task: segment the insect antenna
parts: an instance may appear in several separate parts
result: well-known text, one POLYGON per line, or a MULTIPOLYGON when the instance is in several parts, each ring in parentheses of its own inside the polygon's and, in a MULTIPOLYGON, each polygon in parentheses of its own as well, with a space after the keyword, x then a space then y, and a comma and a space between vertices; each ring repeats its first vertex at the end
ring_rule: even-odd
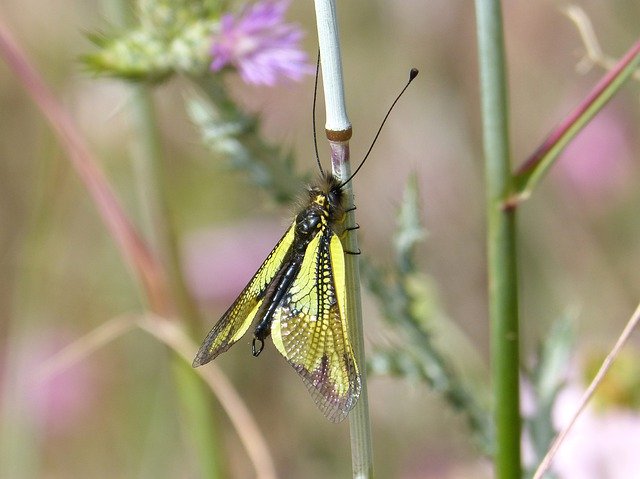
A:
POLYGON ((321 175, 324 176, 324 171, 321 164, 319 157, 317 138, 316 123, 316 108, 317 98, 318 82, 320 63, 320 50, 318 50, 315 78, 313 99, 312 116, 312 122, 313 136, 315 156, 321 175))
POLYGON ((370 146, 365 156, 352 175, 346 180, 340 184, 339 188, 342 188, 352 180, 364 164, 372 150, 377 140, 386 121, 394 107, 411 83, 417 76, 419 72, 417 68, 412 68, 409 75, 409 79, 405 86, 397 96, 391 105, 386 114, 370 146))

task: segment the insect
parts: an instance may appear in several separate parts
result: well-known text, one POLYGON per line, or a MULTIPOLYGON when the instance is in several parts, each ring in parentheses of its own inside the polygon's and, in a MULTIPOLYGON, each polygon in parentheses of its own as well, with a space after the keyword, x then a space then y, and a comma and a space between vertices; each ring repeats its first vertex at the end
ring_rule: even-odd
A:
POLYGON ((361 371, 355 357, 348 330, 346 281, 345 276, 345 253, 340 238, 355 227, 345 228, 346 213, 344 187, 356 174, 367 158, 392 108, 417 74, 417 70, 413 69, 408 83, 396 99, 387 113, 369 150, 355 172, 345 181, 341 182, 330 174, 325 174, 318 160, 322 177, 308 189, 305 204, 295 217, 292 224, 264 261, 248 284, 206 337, 193 362, 193 367, 204 365, 239 341, 254 323, 252 353, 256 358, 264 348, 266 338, 270 335, 276 348, 302 378, 319 408, 330 421, 337 422, 344 420, 357 401, 361 391, 361 371))

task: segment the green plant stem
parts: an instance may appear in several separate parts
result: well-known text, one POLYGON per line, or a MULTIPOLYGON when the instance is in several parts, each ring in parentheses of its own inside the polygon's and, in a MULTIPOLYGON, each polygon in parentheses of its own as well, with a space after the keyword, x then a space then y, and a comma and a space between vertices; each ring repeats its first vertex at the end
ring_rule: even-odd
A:
MULTIPOLYGON (((350 157, 348 141, 351 137, 351 124, 348 118, 344 96, 340 43, 335 0, 314 0, 320 53, 325 103, 326 122, 325 129, 331 150, 331 159, 333 175, 340 179, 344 180, 350 177, 350 157)), ((373 463, 372 440, 369 413, 363 326, 360 293, 359 261, 356 255, 346 255, 345 261, 347 301, 347 313, 355 357, 361 373, 361 391, 359 399, 349 416, 351 440, 352 470, 353 477, 359 479, 368 479, 373 477, 373 463)), ((350 251, 358 251, 357 237, 353 230, 346 237, 344 246, 350 251)), ((351 181, 344 190, 348 205, 353 205, 353 184, 351 181)), ((354 211, 347 215, 345 226, 350 227, 355 225, 354 211)))
POLYGON ((161 147, 161 142, 151 95, 145 86, 134 85, 133 107, 138 133, 138 149, 135 161, 136 177, 144 231, 150 243, 167 265, 171 289, 177 301, 177 308, 182 318, 187 321, 192 331, 198 331, 200 326, 199 311, 186 285, 175 226, 167 199, 167 174, 161 147))
MULTIPOLYGON (((362 309, 360 297, 360 281, 358 259, 353 255, 347 255, 345 260, 347 289, 348 293, 348 308, 354 353, 361 371, 361 392, 358 402, 351 412, 349 418, 351 442, 353 479, 366 479, 374 477, 373 468, 373 457, 371 427, 370 423, 366 366, 366 361, 364 349, 364 330, 362 318, 362 309)), ((355 239, 347 241, 347 247, 358 244, 355 239)), ((352 239, 356 235, 350 235, 352 239)))
MULTIPOLYGON (((139 134, 135 159, 136 180, 143 226, 146 237, 159 257, 163 258, 168 267, 171 292, 176 301, 179 315, 185 320, 192 331, 196 331, 200 323, 198 310, 186 286, 183 273, 176 231, 167 200, 167 175, 162 153, 161 144, 152 98, 147 86, 135 84, 132 109, 139 134)), ((172 353, 171 360, 173 368, 174 382, 179 396, 186 425, 185 430, 191 440, 191 445, 196 451, 196 459, 199 469, 197 476, 210 479, 221 478, 219 449, 209 391, 190 367, 179 357, 172 353)), ((122 24, 127 24, 128 7, 123 0, 110 3, 115 8, 122 24)))
MULTIPOLYGON (((372 439, 369 412, 366 361, 364 346, 364 330, 360 290, 360 284, 359 255, 347 254, 345 260, 347 303, 347 313, 352 344, 356 361, 360 369, 361 379, 361 392, 357 403, 349 414, 349 420, 351 441, 352 469, 354 479, 369 479, 374 477, 373 462, 372 439)), ((348 178, 351 172, 349 165, 349 149, 348 144, 339 144, 335 142, 330 142, 333 171, 334 175, 340 178, 348 178)), ((357 237, 352 230, 345 239, 345 248, 349 251, 359 251, 357 237)), ((352 182, 345 187, 345 193, 348 205, 353 206, 353 195, 352 182)), ((352 227, 356 224, 354 212, 351 210, 344 226, 352 227)))
POLYGON ((502 209, 502 203, 512 188, 509 155, 507 88, 501 7, 499 0, 475 0, 476 10, 481 90, 487 205, 487 246, 488 250, 489 314, 491 329, 491 351, 492 387, 495 404, 494 418, 496 430, 495 472, 498 479, 515 479, 521 476, 520 441, 521 422, 519 412, 519 343, 516 235, 516 209, 502 209))
MULTIPOLYGON (((151 95, 144 86, 135 86, 133 108, 136 115, 140 148, 138 152, 136 165, 138 186, 144 221, 149 229, 147 237, 154 238, 155 249, 161 252, 169 266, 171 290, 178 303, 178 312, 194 332, 200 323, 197 307, 187 289, 182 271, 177 238, 166 199, 166 175, 151 95)), ((213 414, 208 390, 191 368, 181 359, 173 354, 172 359, 175 385, 179 395, 186 424, 185 430, 191 438, 191 444, 197 452, 196 456, 199 467, 199 477, 208 478, 221 478, 218 441, 215 431, 213 414)))

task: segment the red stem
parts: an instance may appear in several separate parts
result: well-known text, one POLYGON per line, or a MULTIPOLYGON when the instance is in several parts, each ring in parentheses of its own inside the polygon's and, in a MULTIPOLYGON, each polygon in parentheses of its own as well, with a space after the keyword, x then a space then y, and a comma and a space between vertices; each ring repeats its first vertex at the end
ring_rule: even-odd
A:
POLYGON ((67 153, 69 160, 90 193, 109 232, 116 242, 127 264, 131 265, 144 289, 149 302, 149 307, 155 312, 162 315, 169 315, 171 310, 165 272, 129 219, 126 215, 108 181, 83 139, 74 121, 57 100, 36 69, 29 61, 25 53, 15 41, 7 27, 0 21, 0 54, 14 72, 52 127, 67 153))
POLYGON ((524 162, 519 166, 515 173, 516 176, 522 175, 535 168, 536 166, 554 146, 566 132, 581 116, 601 94, 615 79, 618 75, 640 52, 640 39, 633 46, 603 78, 599 82, 578 107, 571 112, 547 137, 537 150, 524 162))

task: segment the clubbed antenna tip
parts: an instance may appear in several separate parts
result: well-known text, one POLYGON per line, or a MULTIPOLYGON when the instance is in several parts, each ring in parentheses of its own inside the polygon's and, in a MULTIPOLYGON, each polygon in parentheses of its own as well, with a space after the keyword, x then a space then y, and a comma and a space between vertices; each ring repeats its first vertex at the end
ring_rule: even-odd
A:
POLYGON ((410 70, 409 80, 401 91, 397 96, 391 105, 384 118, 368 150, 363 159, 352 175, 340 185, 340 189, 350 182, 364 164, 372 150, 386 121, 394 107, 400 98, 404 93, 410 84, 417 76, 419 72, 415 67, 410 70))

